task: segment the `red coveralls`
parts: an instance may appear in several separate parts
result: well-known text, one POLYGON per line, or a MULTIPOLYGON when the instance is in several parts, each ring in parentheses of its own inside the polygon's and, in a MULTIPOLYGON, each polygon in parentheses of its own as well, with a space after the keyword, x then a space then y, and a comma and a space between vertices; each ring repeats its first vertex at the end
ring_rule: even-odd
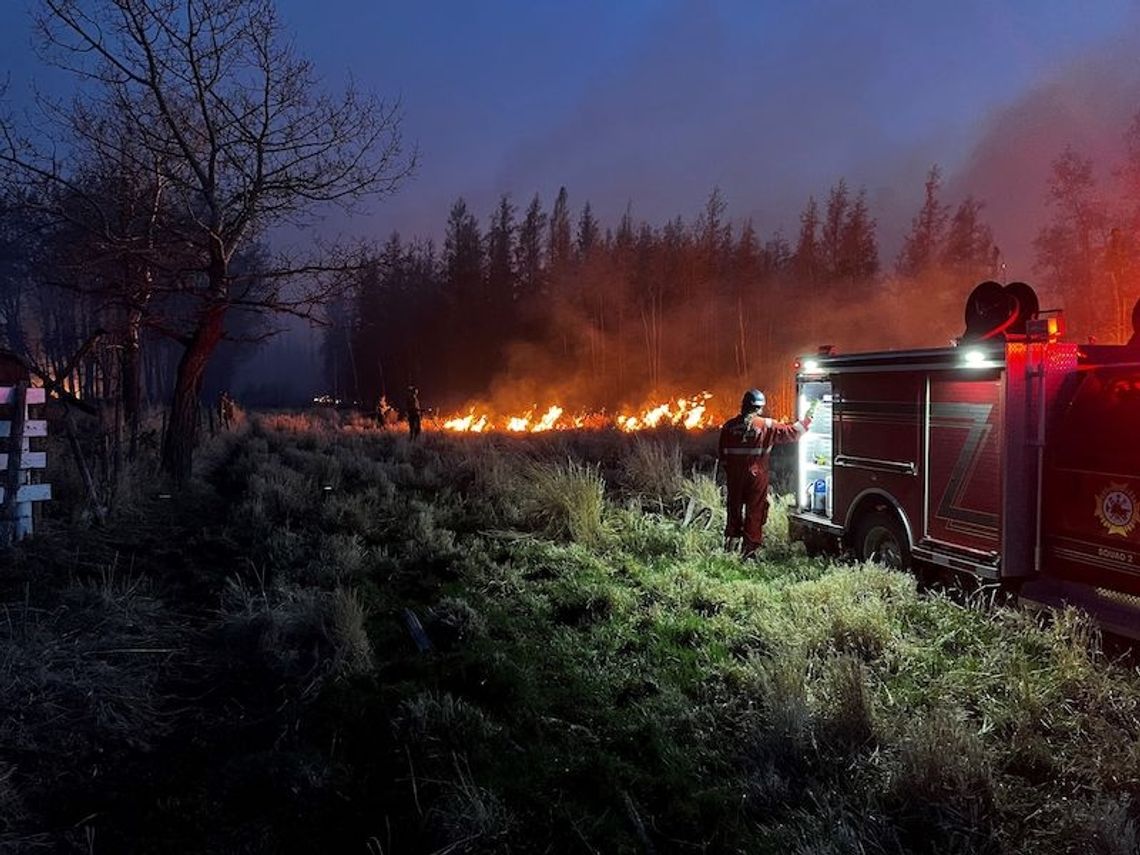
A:
POLYGON ((720 432, 718 458, 726 473, 728 513, 725 538, 743 537, 743 555, 748 556, 757 551, 763 540, 763 527, 768 516, 769 458, 774 445, 794 442, 804 435, 810 425, 810 418, 791 424, 783 424, 756 413, 738 415, 725 423, 720 432))

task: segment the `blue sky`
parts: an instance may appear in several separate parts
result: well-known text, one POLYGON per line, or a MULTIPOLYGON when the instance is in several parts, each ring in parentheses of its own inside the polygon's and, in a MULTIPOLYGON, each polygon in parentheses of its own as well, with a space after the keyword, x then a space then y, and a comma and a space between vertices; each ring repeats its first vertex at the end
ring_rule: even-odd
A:
MULTIPOLYGON (((968 186, 967 176, 986 176, 976 158, 1011 109, 1055 85, 1112 56, 1138 56, 1136 2, 1113 0, 1084 4, 1051 0, 1032 2, 745 2, 485 0, 388 3, 377 0, 279 0, 282 14, 331 86, 349 75, 366 87, 403 100, 406 136, 418 144, 422 158, 419 174, 395 197, 349 223, 333 220, 328 226, 381 237, 390 231, 438 236, 452 200, 462 194, 475 211, 487 217, 500 193, 510 193, 521 208, 537 191, 548 206, 563 183, 576 210, 587 198, 608 225, 632 202, 635 216, 657 224, 675 215, 695 216, 714 184, 723 188, 733 218, 753 217, 764 232, 781 226, 790 237, 808 193, 821 197, 838 177, 868 188, 887 250, 917 205, 924 172, 933 161, 944 165, 949 192, 986 194, 994 188, 968 186)), ((31 81, 54 86, 32 53, 28 0, 6 0, 0 10, 0 52, 9 75, 11 104, 24 103, 31 81)), ((1126 116, 1105 134, 1123 132, 1126 116)))

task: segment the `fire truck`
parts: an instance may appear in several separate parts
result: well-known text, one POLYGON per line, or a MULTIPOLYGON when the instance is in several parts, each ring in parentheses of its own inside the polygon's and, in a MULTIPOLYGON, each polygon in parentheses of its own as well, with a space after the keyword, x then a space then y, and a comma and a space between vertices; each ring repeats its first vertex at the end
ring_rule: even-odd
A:
POLYGON ((1132 341, 1121 345, 1081 345, 1062 341, 1063 315, 1040 310, 1034 290, 1024 283, 977 285, 967 302, 965 332, 950 347, 841 354, 828 347, 798 360, 796 382, 800 417, 814 406, 812 429, 798 444, 796 508, 790 516, 791 535, 813 548, 840 548, 860 558, 899 567, 932 565, 1008 586, 1031 606, 1054 607, 1072 604, 1089 611, 1106 629, 1140 639, 1140 301, 1134 310, 1132 341))

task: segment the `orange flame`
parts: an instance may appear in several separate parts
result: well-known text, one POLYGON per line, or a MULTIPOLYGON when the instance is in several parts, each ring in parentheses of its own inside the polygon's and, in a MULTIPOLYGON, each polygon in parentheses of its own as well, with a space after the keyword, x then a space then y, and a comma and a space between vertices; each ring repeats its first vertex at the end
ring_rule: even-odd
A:
POLYGON ((556 404, 549 406, 541 416, 535 416, 539 409, 537 405, 518 415, 497 415, 471 407, 466 415, 449 418, 442 422, 442 429, 455 432, 472 433, 501 430, 517 433, 537 433, 555 430, 616 428, 628 432, 667 426, 673 426, 690 430, 699 430, 717 426, 721 420, 718 414, 710 410, 708 403, 713 396, 706 391, 689 398, 681 397, 632 412, 620 412, 615 415, 597 411, 567 412, 563 407, 556 404))
POLYGON ((444 428, 450 430, 460 432, 470 432, 479 433, 484 431, 487 427, 489 423, 489 418, 485 415, 476 416, 473 409, 467 416, 453 418, 444 422, 444 428))

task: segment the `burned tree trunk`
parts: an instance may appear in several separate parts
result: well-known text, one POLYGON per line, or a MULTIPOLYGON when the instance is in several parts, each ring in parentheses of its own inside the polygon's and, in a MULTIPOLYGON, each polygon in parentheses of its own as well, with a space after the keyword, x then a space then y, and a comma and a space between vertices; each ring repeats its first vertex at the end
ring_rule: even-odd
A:
POLYGON ((162 461, 163 469, 180 482, 186 481, 191 473, 193 452, 197 442, 198 408, 204 376, 209 360, 222 337, 226 306, 222 304, 210 304, 205 309, 178 365, 170 414, 164 437, 162 461))

